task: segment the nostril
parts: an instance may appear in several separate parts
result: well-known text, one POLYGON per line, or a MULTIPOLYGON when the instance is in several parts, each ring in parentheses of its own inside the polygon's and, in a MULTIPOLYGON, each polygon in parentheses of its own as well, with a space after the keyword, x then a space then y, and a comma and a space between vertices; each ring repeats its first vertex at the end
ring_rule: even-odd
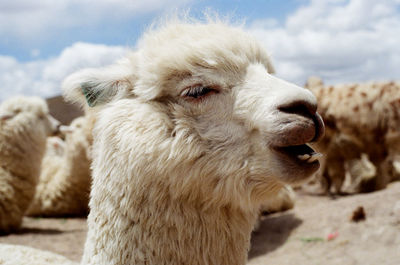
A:
POLYGON ((315 115, 317 109, 317 105, 311 102, 310 102, 303 100, 298 100, 279 106, 278 108, 280 111, 292 114, 297 114, 305 116, 315 115))

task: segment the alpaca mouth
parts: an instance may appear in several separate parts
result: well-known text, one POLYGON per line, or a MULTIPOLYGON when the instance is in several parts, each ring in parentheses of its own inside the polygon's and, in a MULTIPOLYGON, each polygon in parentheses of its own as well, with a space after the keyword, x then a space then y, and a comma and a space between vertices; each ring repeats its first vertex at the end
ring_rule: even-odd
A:
POLYGON ((289 159, 290 161, 294 162, 300 166, 309 166, 313 167, 318 165, 319 168, 319 163, 318 159, 322 157, 322 154, 318 153, 311 148, 308 144, 303 144, 301 145, 297 145, 280 147, 276 147, 274 148, 279 154, 285 158, 285 160, 289 159))
POLYGON ((308 143, 320 141, 319 140, 323 137, 325 129, 322 119, 318 113, 315 113, 312 118, 304 118, 292 123, 293 125, 283 133, 281 133, 273 143, 272 148, 280 158, 280 160, 286 164, 290 168, 295 171, 300 175, 310 175, 318 169, 320 165, 318 159, 322 157, 322 155, 311 148, 308 143))

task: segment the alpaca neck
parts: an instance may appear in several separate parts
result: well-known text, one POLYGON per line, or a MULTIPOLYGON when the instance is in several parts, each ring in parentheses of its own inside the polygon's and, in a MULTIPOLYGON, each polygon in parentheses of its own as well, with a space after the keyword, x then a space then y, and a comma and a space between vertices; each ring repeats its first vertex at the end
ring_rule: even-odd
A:
POLYGON ((91 209, 88 220, 89 230, 82 264, 141 264, 160 265, 187 264, 194 265, 199 264, 240 265, 245 264, 249 247, 250 236, 256 216, 254 212, 248 212, 228 207, 219 207, 204 209, 197 205, 190 205, 184 202, 170 199, 167 192, 151 190, 144 191, 141 195, 134 198, 120 198, 109 196, 97 196, 106 191, 93 191, 90 205, 91 209))

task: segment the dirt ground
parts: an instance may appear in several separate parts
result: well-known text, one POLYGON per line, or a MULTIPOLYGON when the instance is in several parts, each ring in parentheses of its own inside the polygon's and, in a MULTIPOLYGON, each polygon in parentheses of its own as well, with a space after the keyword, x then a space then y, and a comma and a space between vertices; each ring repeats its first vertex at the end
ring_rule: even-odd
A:
MULTIPOLYGON (((249 254, 250 264, 255 265, 284 265, 288 264, 299 265, 335 264, 390 265, 400 264, 400 182, 392 184, 385 190, 372 193, 341 197, 334 200, 326 197, 298 194, 295 209, 285 212, 264 217, 259 230, 253 233, 251 250, 249 254), (354 214, 355 210, 361 206, 364 210, 354 214)), ((76 261, 80 260, 87 230, 85 219, 59 219, 25 218, 22 229, 19 233, 0 237, 0 243, 21 244, 58 253, 76 261)))

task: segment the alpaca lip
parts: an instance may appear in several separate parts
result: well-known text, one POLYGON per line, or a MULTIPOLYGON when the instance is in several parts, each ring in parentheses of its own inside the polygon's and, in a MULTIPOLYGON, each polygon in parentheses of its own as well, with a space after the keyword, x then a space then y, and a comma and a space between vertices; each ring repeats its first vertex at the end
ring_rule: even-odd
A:
POLYGON ((284 130, 279 132, 279 136, 275 138, 273 142, 272 147, 281 154, 298 160, 301 162, 307 162, 309 163, 317 161, 322 155, 314 151, 307 143, 318 142, 322 138, 325 133, 325 127, 323 121, 321 117, 318 113, 315 113, 312 118, 304 117, 298 117, 296 121, 291 122, 284 130))
POLYGON ((308 164, 311 165, 319 164, 318 158, 319 159, 322 155, 322 154, 315 152, 310 146, 306 144, 301 144, 303 145, 296 145, 280 147, 274 147, 274 151, 275 149, 279 154, 283 156, 287 159, 289 158, 291 161, 295 161, 296 163, 301 165, 303 166, 308 164))

